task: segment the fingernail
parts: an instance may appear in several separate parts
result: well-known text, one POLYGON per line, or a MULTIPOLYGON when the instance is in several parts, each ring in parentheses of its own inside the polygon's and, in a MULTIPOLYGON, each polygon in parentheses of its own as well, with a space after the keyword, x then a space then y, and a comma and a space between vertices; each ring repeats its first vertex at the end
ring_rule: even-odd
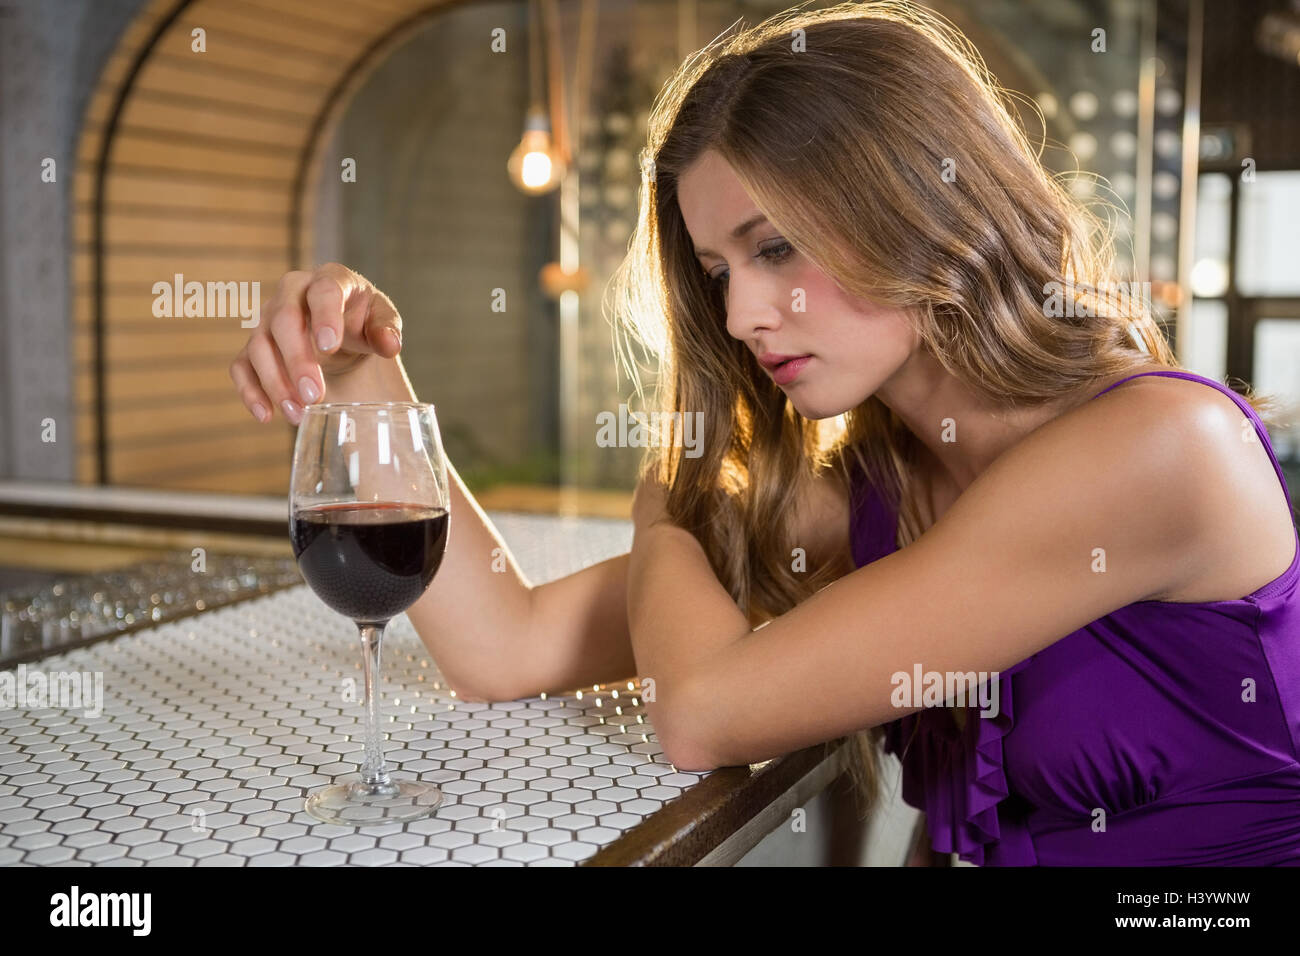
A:
POLYGON ((269 412, 261 403, 255 403, 252 408, 252 412, 259 421, 265 423, 269 418, 269 412))
POLYGON ((399 351, 400 351, 402 344, 402 339, 400 331, 390 327, 389 330, 390 335, 394 340, 399 351))
POLYGON ((329 327, 321 327, 316 334, 316 341, 320 350, 324 351, 328 351, 333 348, 337 341, 337 337, 333 329, 329 327))
POLYGON ((314 403, 319 397, 319 392, 317 386, 310 378, 304 376, 298 382, 299 391, 306 403, 314 403))
POLYGON ((285 399, 282 403, 282 407, 286 416, 292 424, 299 424, 302 412, 301 408, 291 400, 285 399))

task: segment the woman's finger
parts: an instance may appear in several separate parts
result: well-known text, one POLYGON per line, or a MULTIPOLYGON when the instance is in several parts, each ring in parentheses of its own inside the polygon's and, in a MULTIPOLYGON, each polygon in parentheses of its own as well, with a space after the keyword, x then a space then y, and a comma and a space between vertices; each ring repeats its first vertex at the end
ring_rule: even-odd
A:
POLYGON ((287 303, 270 318, 268 330, 291 383, 295 400, 305 405, 319 401, 324 393, 323 373, 316 359, 305 318, 300 308, 292 303, 287 303))
POLYGON ((264 423, 270 420, 272 416, 271 410, 273 406, 269 398, 257 383, 256 377, 245 350, 241 351, 229 368, 230 375, 244 404, 258 421, 264 423))
POLYGON ((400 352, 402 341, 401 335, 402 323, 400 316, 391 301, 381 292, 374 290, 370 303, 364 326, 364 336, 371 349, 383 358, 392 358, 400 352))
POLYGON ((337 263, 328 263, 316 270, 306 287, 304 297, 307 310, 307 330, 316 347, 323 353, 331 353, 345 342, 345 329, 344 312, 351 298, 360 288, 358 277, 347 268, 337 263))
POLYGON ((276 406, 280 408, 290 422, 295 425, 300 423, 302 412, 302 407, 297 400, 293 389, 275 348, 268 336, 256 336, 250 340, 247 348, 250 362, 257 375, 260 386, 276 406))

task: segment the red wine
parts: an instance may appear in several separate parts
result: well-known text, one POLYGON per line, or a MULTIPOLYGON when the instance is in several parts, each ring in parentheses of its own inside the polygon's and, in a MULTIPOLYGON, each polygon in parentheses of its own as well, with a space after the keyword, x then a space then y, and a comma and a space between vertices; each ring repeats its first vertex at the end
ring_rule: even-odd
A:
POLYGON ((384 502, 328 504, 297 510, 291 520, 292 546, 301 571, 314 592, 332 609, 361 624, 385 622, 408 608, 422 595, 443 561, 450 519, 446 510, 384 502))

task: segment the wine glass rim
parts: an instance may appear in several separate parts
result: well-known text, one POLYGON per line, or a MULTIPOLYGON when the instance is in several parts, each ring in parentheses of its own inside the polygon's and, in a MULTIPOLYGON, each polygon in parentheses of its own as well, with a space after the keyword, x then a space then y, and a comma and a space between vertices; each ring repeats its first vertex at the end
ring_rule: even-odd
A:
POLYGON ((432 402, 404 401, 373 401, 351 402, 322 402, 310 404, 304 407, 304 413, 314 410, 327 410, 347 408, 375 407, 388 408, 426 408, 432 410, 436 407, 432 402))

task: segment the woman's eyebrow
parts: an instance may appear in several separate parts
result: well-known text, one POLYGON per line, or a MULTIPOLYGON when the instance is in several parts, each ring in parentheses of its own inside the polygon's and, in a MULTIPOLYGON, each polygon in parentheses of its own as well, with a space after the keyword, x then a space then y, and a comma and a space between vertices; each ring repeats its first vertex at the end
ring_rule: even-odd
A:
MULTIPOLYGON (((759 213, 736 226, 731 232, 730 237, 733 241, 741 239, 754 227, 767 221, 765 214, 759 213)), ((707 256, 717 258, 722 258, 711 250, 696 248, 696 258, 707 256)))

